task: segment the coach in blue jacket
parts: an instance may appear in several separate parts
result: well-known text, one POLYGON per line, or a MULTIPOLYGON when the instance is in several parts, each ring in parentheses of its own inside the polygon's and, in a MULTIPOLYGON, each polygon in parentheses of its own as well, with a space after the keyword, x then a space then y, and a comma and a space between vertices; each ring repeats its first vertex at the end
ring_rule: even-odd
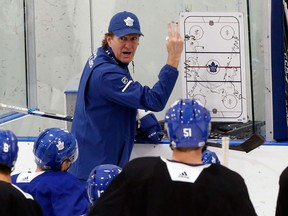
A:
POLYGON ((178 66, 183 48, 183 40, 178 31, 178 22, 172 26, 168 23, 168 35, 166 39, 166 43, 168 55, 167 62, 162 68, 158 76, 158 80, 153 87, 143 86, 138 82, 134 81, 131 76, 128 69, 128 65, 132 61, 138 46, 140 36, 143 36, 137 16, 133 13, 124 11, 116 14, 111 19, 108 30, 102 43, 102 46, 90 56, 85 66, 80 82, 78 92, 76 105, 72 127, 72 133, 76 136, 79 146, 79 155, 78 159, 70 168, 69 172, 85 182, 90 172, 96 165, 103 164, 114 164, 122 167, 128 162, 133 146, 135 133, 137 109, 141 109, 155 111, 159 111, 163 110, 168 100, 176 82, 178 75, 178 66))

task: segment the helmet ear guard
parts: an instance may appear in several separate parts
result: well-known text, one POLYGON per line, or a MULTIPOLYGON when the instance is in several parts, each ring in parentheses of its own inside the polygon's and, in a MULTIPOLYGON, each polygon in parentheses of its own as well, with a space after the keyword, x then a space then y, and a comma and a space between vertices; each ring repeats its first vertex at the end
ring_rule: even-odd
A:
POLYGON ((210 130, 210 119, 211 121, 210 113, 202 104, 194 99, 183 99, 176 101, 166 113, 165 120, 167 124, 167 128, 168 136, 171 142, 171 147, 174 148, 203 147, 205 143, 208 138, 210 130))

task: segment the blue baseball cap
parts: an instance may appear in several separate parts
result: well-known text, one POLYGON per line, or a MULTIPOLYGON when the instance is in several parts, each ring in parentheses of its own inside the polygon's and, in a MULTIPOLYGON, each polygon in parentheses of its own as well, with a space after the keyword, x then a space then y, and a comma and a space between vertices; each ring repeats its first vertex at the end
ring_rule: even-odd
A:
POLYGON ((138 19, 136 15, 130 12, 124 11, 116 14, 111 18, 109 26, 108 31, 113 33, 114 34, 118 37, 122 37, 129 34, 136 34, 144 36, 141 31, 140 28, 140 24, 138 19))

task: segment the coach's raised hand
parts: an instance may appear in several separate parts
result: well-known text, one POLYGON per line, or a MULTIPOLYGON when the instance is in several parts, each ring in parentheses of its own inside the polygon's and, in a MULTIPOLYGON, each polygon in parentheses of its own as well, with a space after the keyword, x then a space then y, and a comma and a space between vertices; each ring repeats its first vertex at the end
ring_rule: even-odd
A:
POLYGON ((172 28, 170 23, 169 23, 167 28, 168 30, 168 35, 166 39, 167 52, 168 52, 167 64, 168 64, 176 68, 178 67, 181 56, 181 55, 183 48, 184 41, 183 40, 179 33, 178 27, 178 23, 177 21, 174 25, 174 31, 172 31, 172 28))

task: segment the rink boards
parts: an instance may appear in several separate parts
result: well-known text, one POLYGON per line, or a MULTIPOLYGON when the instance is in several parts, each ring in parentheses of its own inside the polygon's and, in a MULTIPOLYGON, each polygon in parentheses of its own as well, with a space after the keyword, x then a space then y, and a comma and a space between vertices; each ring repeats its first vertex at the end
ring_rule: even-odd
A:
MULTIPOLYGON (((265 142, 263 145, 248 153, 231 150, 228 151, 228 162, 227 166, 231 169, 238 172, 244 178, 248 188, 250 196, 258 215, 265 216, 269 216, 274 215, 278 191, 278 180, 281 173, 288 164, 288 143, 285 142, 281 143, 265 142)), ((33 138, 19 138, 19 153, 17 162, 13 173, 17 173, 22 171, 33 170, 35 169, 34 157, 32 152, 33 148, 33 138)), ((144 156, 162 156, 168 158, 171 156, 171 151, 167 141, 157 145, 153 144, 135 144, 134 148, 132 152, 131 159, 144 156)), ((223 155, 223 151, 221 148, 207 147, 211 150, 216 152, 221 162, 223 155)))

